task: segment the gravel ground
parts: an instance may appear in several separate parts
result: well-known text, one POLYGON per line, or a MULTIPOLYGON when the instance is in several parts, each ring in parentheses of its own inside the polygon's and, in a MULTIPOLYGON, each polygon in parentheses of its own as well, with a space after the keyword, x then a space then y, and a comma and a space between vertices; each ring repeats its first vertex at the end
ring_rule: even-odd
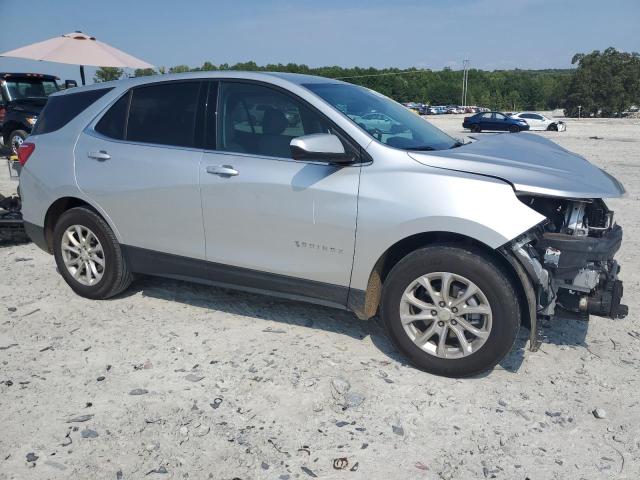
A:
MULTIPOLYGON (((252 479, 360 478, 375 479, 637 479, 640 475, 640 412, 639 378, 640 328, 636 322, 640 308, 640 205, 640 120, 569 120, 567 132, 541 133, 605 168, 624 182, 629 196, 610 202, 627 235, 619 257, 631 315, 618 321, 595 318, 590 322, 562 319, 544 325, 545 343, 536 354, 523 349, 527 331, 507 359, 489 374, 466 380, 441 379, 410 368, 390 344, 377 320, 362 322, 346 312, 175 281, 141 278, 126 294, 109 301, 89 301, 74 295, 56 272, 53 259, 32 245, 0 247, 0 479, 84 478, 107 479, 173 478, 252 479)), ((432 121, 451 133, 462 135, 461 116, 442 116, 432 121)), ((0 191, 7 192, 10 185, 0 164, 0 191)))

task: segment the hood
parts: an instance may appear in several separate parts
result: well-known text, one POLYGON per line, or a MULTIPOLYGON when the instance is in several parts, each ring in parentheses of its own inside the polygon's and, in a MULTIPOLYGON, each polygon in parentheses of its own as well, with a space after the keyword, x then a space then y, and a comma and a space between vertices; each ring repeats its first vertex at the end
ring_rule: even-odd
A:
POLYGON ((10 101, 8 106, 10 110, 24 112, 28 114, 33 114, 37 115, 41 112, 45 105, 48 99, 47 97, 28 97, 30 98, 15 99, 10 101))
POLYGON ((624 188, 618 180, 580 156, 566 150, 550 140, 534 134, 508 134, 482 135, 477 141, 449 150, 422 152, 409 152, 410 156, 422 164, 434 167, 483 175, 501 179, 512 184, 517 193, 527 193, 566 198, 612 198, 622 196, 625 192, 624 188))

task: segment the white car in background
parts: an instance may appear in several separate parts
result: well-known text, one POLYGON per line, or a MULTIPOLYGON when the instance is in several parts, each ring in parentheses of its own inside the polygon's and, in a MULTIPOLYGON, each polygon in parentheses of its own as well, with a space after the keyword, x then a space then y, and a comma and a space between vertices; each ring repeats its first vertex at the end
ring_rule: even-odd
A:
POLYGON ((566 125, 564 122, 551 119, 541 114, 533 112, 521 112, 512 114, 511 117, 525 120, 530 127, 530 130, 566 131, 566 125))

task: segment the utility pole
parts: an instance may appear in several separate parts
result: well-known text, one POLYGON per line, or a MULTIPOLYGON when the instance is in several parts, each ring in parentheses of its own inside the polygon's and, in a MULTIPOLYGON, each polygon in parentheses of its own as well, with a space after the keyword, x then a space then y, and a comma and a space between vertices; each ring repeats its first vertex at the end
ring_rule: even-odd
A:
POLYGON ((463 75, 462 94, 461 103, 462 101, 462 106, 466 107, 467 102, 468 82, 468 74, 469 60, 468 58, 463 60, 463 75))

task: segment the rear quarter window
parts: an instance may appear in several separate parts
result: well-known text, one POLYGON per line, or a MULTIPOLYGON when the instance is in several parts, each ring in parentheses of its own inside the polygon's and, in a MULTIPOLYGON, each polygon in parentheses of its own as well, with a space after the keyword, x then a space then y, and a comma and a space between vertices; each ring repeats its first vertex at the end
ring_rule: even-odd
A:
POLYGON ((97 123, 95 127, 95 131, 110 138, 121 140, 125 138, 126 122, 128 113, 129 101, 131 92, 129 91, 113 104, 97 123))
POLYGON ((50 97, 47 102, 36 123, 32 132, 35 135, 53 132, 62 128, 92 104, 111 90, 113 88, 104 88, 50 97))

